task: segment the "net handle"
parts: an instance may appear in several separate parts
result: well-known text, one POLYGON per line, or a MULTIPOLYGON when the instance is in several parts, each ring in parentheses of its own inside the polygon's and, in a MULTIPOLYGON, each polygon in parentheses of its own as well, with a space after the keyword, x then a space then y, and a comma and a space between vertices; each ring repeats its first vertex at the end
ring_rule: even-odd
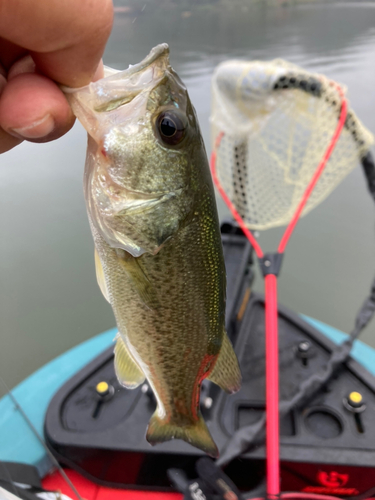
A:
MULTIPOLYGON (((279 270, 268 272, 262 267, 265 282, 266 359, 266 430, 267 474, 267 500, 277 500, 280 496, 279 435, 279 372, 278 349, 278 320, 277 297, 277 275, 279 270)), ((330 157, 339 138, 346 121, 347 111, 347 103, 342 88, 334 82, 329 83, 336 87, 341 99, 341 109, 339 119, 334 133, 320 163, 314 173, 290 222, 285 231, 278 248, 278 254, 282 255, 292 234, 304 208, 330 157)), ((220 132, 216 139, 210 163, 213 180, 216 186, 235 219, 252 245, 260 261, 264 260, 264 254, 259 244, 254 236, 246 226, 242 218, 225 192, 218 178, 216 169, 217 151, 225 132, 220 132)))
POLYGON ((266 444, 267 500, 277 500, 280 492, 280 486, 279 457, 280 453, 279 446, 279 391, 278 324, 277 289, 277 276, 273 274, 269 274, 265 276, 265 317, 266 373, 266 444))

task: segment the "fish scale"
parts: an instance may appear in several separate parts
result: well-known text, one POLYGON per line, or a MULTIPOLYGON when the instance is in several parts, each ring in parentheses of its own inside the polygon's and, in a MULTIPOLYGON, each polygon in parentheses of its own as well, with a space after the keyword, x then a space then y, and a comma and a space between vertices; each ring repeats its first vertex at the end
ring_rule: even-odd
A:
POLYGON ((97 254, 95 260, 99 286, 112 307, 119 331, 115 351, 115 370, 120 382, 129 389, 133 389, 147 379, 157 399, 157 408, 149 423, 146 438, 153 445, 173 438, 182 439, 216 457, 218 451, 199 410, 200 385, 206 377, 230 393, 239 390, 241 377, 237 360, 225 330, 225 269, 214 192, 205 150, 195 113, 185 87, 169 64, 168 48, 165 44, 155 47, 141 63, 81 89, 73 90, 67 94, 73 110, 86 128, 89 135, 85 174, 85 197, 97 254))

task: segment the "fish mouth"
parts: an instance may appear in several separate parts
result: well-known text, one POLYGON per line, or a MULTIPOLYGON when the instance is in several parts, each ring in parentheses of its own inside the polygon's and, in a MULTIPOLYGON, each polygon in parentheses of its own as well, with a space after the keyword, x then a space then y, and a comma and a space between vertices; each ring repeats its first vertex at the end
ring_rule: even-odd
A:
POLYGON ((89 134, 99 144, 105 134, 113 127, 113 123, 117 120, 116 113, 124 106, 133 104, 139 110, 145 110, 148 92, 160 84, 166 74, 173 74, 169 59, 169 46, 165 43, 154 47, 142 61, 122 71, 105 68, 105 77, 86 86, 76 89, 61 86, 71 106, 73 111, 89 134))
MULTIPOLYGON (((165 71, 169 66, 169 48, 168 44, 164 43, 153 48, 150 52, 141 62, 134 65, 130 65, 128 69, 117 72, 110 68, 104 67, 105 78, 100 81, 100 86, 97 90, 98 95, 102 93, 100 89, 106 85, 106 82, 110 82, 113 86, 117 81, 122 82, 125 80, 133 81, 135 76, 139 80, 130 91, 116 92, 116 95, 106 97, 104 102, 100 102, 93 110, 97 112, 108 112, 130 102, 145 89, 145 80, 147 79, 149 84, 154 79, 156 83, 160 81, 165 71), (150 75, 145 74, 147 69, 151 69, 150 75), (145 73, 143 79, 141 73, 145 73)), ((90 84, 93 86, 96 84, 90 84)))
MULTIPOLYGON (((151 49, 150 53, 140 62, 134 65, 130 65, 128 69, 120 72, 121 79, 125 78, 140 72, 152 65, 160 59, 162 65, 166 64, 169 65, 169 47, 167 43, 162 43, 151 49)), ((113 78, 113 74, 109 76, 113 78)))
MULTIPOLYGON (((169 55, 169 47, 167 43, 156 45, 142 61, 134 65, 130 65, 128 69, 121 71, 117 71, 110 68, 104 67, 105 77, 99 81, 91 83, 87 88, 89 92, 87 96, 81 94, 81 99, 85 100, 89 100, 95 112, 99 113, 111 111, 121 106, 130 102, 152 84, 158 84, 164 76, 167 69, 170 68, 169 55)), ((63 89, 66 94, 74 93, 75 89, 69 89, 65 87, 63 89)))

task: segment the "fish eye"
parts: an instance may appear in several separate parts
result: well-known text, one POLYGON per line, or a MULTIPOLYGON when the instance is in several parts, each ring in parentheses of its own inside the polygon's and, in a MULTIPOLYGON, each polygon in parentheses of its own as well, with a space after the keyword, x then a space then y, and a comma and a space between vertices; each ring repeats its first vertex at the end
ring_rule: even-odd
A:
POLYGON ((157 127, 161 140, 165 143, 169 145, 176 145, 180 143, 183 139, 185 137, 186 127, 181 118, 175 113, 171 111, 164 111, 158 116, 157 121, 157 127))

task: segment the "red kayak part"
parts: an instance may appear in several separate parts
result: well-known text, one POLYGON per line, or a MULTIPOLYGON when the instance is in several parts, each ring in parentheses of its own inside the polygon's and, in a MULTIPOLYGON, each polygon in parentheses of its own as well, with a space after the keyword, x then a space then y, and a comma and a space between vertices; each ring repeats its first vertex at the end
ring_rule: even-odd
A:
MULTIPOLYGON (((66 474, 74 485, 81 497, 86 500, 182 500, 184 496, 180 493, 133 490, 118 489, 101 486, 92 482, 75 471, 70 469, 64 469, 66 474)), ((59 491, 69 497, 73 500, 77 500, 75 495, 65 480, 57 470, 51 474, 45 477, 42 481, 43 488, 50 491, 59 491)))

